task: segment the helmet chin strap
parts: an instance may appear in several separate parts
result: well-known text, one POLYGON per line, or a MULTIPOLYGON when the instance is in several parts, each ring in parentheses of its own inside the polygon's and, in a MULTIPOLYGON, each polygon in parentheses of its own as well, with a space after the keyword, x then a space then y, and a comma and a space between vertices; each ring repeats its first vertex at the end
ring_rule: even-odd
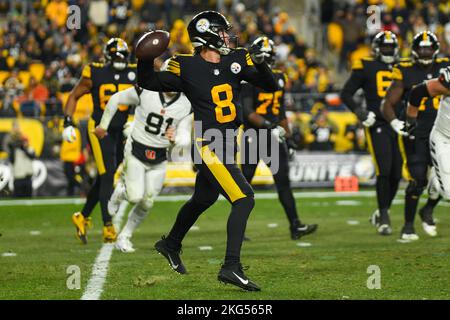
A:
POLYGON ((391 64, 395 62, 395 57, 393 56, 380 55, 380 58, 382 62, 387 64, 391 64))

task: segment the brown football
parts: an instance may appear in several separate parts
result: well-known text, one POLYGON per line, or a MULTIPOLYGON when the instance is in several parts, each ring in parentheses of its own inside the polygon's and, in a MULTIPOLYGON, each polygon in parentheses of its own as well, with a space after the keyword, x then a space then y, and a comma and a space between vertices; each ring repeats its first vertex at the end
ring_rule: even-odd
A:
POLYGON ((170 41, 170 36, 169 32, 162 30, 156 30, 145 33, 138 41, 136 45, 135 54, 138 59, 146 60, 150 60, 154 59, 164 53, 168 46, 170 41))

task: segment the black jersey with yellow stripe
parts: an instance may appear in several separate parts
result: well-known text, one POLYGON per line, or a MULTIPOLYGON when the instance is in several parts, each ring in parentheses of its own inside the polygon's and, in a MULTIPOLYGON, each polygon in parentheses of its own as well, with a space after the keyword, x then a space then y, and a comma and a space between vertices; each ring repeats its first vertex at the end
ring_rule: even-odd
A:
POLYGON ((197 54, 193 55, 175 55, 169 62, 167 71, 174 74, 182 80, 183 90, 192 105, 195 120, 201 123, 201 132, 195 132, 204 135, 205 131, 209 129, 219 129, 224 135, 227 129, 236 130, 243 122, 243 111, 239 100, 241 87, 241 82, 244 78, 249 68, 253 68, 253 63, 247 50, 238 48, 225 56, 221 56, 220 63, 212 63, 207 61, 197 54))
POLYGON ((279 124, 281 120, 286 119, 286 113, 284 101, 285 86, 288 80, 287 75, 281 71, 274 69, 272 71, 279 88, 276 92, 269 92, 248 83, 244 84, 242 90, 241 99, 244 106, 244 122, 245 128, 254 127, 247 119, 247 113, 254 112, 260 115, 273 124, 279 124))
MULTIPOLYGON (((128 88, 132 86, 136 83, 136 79, 137 73, 135 64, 129 64, 124 70, 117 70, 110 64, 97 63, 93 62, 85 67, 82 72, 82 77, 90 79, 92 83, 91 93, 93 105, 93 112, 91 116, 97 126, 100 121, 107 103, 112 95, 117 92, 128 88)), ((118 112, 114 116, 110 125, 110 130, 115 130, 122 129, 128 117, 130 106, 119 106, 118 112)))
POLYGON ((354 87, 355 91, 360 88, 363 89, 368 110, 374 112, 376 115, 377 122, 385 123, 385 121, 380 110, 381 103, 386 94, 389 87, 392 81, 392 66, 371 57, 367 57, 360 60, 355 61, 352 66, 352 75, 349 81, 349 86, 354 87))
MULTIPOLYGON (((408 102, 409 95, 413 87, 423 82, 423 81, 438 77, 440 69, 450 65, 450 60, 447 58, 438 58, 434 63, 429 66, 423 66, 408 59, 403 60, 394 66, 393 71, 393 80, 402 82, 404 90, 402 98, 402 105, 403 109, 401 118, 405 118, 406 109, 408 102)), ((419 110, 417 121, 417 128, 414 135, 421 137, 427 137, 430 133, 437 115, 437 111, 439 107, 440 100, 440 96, 432 98, 423 98, 419 110)))

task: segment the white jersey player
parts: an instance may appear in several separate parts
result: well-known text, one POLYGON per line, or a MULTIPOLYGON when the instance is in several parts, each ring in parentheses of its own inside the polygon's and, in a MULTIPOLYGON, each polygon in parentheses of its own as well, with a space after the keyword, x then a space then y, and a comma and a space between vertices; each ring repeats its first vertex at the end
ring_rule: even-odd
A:
POLYGON ((120 105, 136 105, 135 116, 125 147, 123 173, 124 184, 118 183, 113 193, 108 207, 111 215, 116 213, 121 202, 125 199, 134 205, 129 215, 127 223, 119 235, 115 247, 123 252, 135 252, 130 239, 134 231, 146 217, 153 205, 154 199, 161 191, 166 174, 167 152, 173 142, 181 146, 188 146, 191 141, 191 104, 183 93, 161 93, 142 89, 136 86, 116 93, 112 96, 107 104, 100 123, 95 132, 100 137, 105 134, 110 122, 120 105))
POLYGON ((430 147, 435 176, 431 179, 432 187, 439 190, 440 194, 445 200, 450 201, 450 66, 445 68, 441 69, 439 78, 434 79, 427 81, 422 84, 415 87, 410 93, 409 104, 407 111, 407 122, 406 126, 407 130, 414 127, 415 121, 418 111, 418 107, 423 98, 429 98, 442 95, 438 112, 430 137, 430 147))

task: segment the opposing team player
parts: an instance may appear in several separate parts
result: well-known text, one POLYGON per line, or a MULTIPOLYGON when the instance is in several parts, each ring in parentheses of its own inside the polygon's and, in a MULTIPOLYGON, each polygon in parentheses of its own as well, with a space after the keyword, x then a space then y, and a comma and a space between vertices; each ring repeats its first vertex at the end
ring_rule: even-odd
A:
POLYGON ((134 231, 143 221, 153 206, 155 198, 161 191, 165 177, 167 161, 167 152, 172 143, 177 144, 182 147, 190 145, 191 141, 191 104, 183 93, 164 93, 151 91, 139 88, 137 85, 131 88, 115 93, 110 99, 103 114, 100 124, 96 127, 96 134, 99 139, 103 139, 106 135, 109 126, 120 105, 136 106, 133 126, 125 148, 123 173, 124 177, 124 185, 118 184, 111 198, 110 207, 110 214, 116 214, 120 204, 125 199, 134 205, 130 213, 126 224, 118 236, 115 247, 122 252, 134 252, 133 244, 130 240, 134 231))
POLYGON ((443 96, 440 102, 440 107, 432 130, 430 136, 430 144, 431 156, 436 176, 432 181, 437 187, 440 193, 446 201, 450 201, 450 108, 450 66, 441 69, 439 77, 425 82, 413 88, 409 98, 409 105, 407 110, 406 127, 407 130, 415 127, 418 123, 419 112, 421 103, 425 98, 429 99, 439 96, 443 96))
MULTIPOLYGON (((261 128, 268 130, 276 134, 282 133, 282 137, 279 148, 275 149, 280 151, 277 155, 279 164, 274 172, 272 172, 279 198, 290 224, 290 229, 291 239, 298 239, 302 236, 315 232, 317 228, 317 224, 310 225, 301 223, 298 215, 295 200, 291 189, 289 177, 289 159, 288 146, 285 138, 289 139, 291 135, 285 113, 284 96, 284 88, 287 81, 287 77, 281 70, 272 70, 279 87, 277 91, 273 92, 268 92, 261 89, 250 84, 244 84, 241 95, 244 112, 244 133, 241 148, 244 152, 240 153, 246 157, 242 161, 242 171, 249 184, 252 181, 259 161, 260 150, 255 154, 250 150, 258 150, 261 146, 261 140, 258 134, 261 128), (249 129, 254 129, 255 136, 247 134, 249 129)), ((273 41, 264 36, 256 39, 252 45, 256 47, 265 48, 269 54, 266 58, 266 63, 272 67, 275 61, 275 54, 273 41)), ((268 155, 267 159, 271 159, 271 155, 267 153, 272 149, 270 145, 272 139, 263 139, 268 141, 262 146, 266 148, 263 154, 268 155)), ((268 162, 267 164, 271 169, 275 169, 268 162)))
POLYGON ((107 63, 91 63, 83 69, 81 78, 70 94, 65 109, 63 139, 67 141, 74 141, 75 131, 72 117, 78 100, 84 95, 91 93, 94 109, 88 124, 88 136, 98 170, 98 176, 88 194, 86 202, 81 211, 73 214, 72 219, 77 231, 77 236, 85 245, 87 241, 87 226, 90 220, 90 216, 97 203, 100 202, 103 222, 103 236, 104 242, 114 242, 117 236, 111 217, 108 213, 108 201, 112 192, 114 175, 118 165, 122 162, 123 156, 124 139, 122 130, 128 118, 130 108, 126 106, 120 106, 118 111, 111 121, 107 137, 99 141, 94 132, 95 127, 99 123, 108 100, 114 93, 131 87, 135 84, 137 75, 136 66, 128 63, 129 51, 126 42, 119 38, 112 38, 107 43, 104 49, 104 56, 107 63))
POLYGON ((398 58, 398 44, 395 34, 389 31, 385 31, 377 34, 373 40, 372 45, 374 57, 365 58, 355 63, 352 68, 352 73, 341 93, 342 101, 354 112, 365 127, 366 137, 369 151, 372 155, 376 171, 376 189, 378 208, 372 216, 371 221, 377 228, 378 233, 382 235, 388 235, 392 233, 390 225, 389 210, 397 191, 401 176, 402 159, 399 152, 397 135, 383 117, 380 111, 381 100, 386 96, 387 89, 391 83, 392 67, 398 58), (361 87, 364 91, 367 109, 365 110, 354 101, 353 96, 361 87))
MULTIPOLYGON (((449 64, 449 60, 445 58, 436 58, 439 51, 439 43, 436 36, 431 31, 419 32, 414 38, 412 45, 412 60, 408 59, 395 66, 393 70, 393 81, 389 89, 382 107, 382 111, 385 118, 400 136, 399 145, 408 173, 409 184, 406 190, 404 211, 405 221, 400 237, 406 240, 419 240, 414 228, 414 219, 420 197, 427 185, 429 168, 432 164, 430 155, 429 138, 437 113, 439 105, 439 99, 425 98, 420 103, 417 124, 414 128, 410 128, 409 136, 403 136, 404 121, 398 119, 394 111, 394 106, 401 102, 403 107, 402 118, 404 118, 408 101, 408 97, 413 87, 427 79, 431 79, 439 75, 439 70, 449 64)), ((432 213, 440 198, 430 195, 426 204, 420 211, 424 231, 431 236, 435 236, 437 232, 432 213)))
POLYGON ((188 24, 188 32, 192 43, 196 51, 194 55, 178 55, 171 59, 167 72, 153 72, 153 60, 138 60, 138 84, 145 89, 157 91, 183 91, 192 104, 195 123, 195 141, 193 147, 193 159, 198 170, 193 197, 183 205, 168 236, 155 244, 156 250, 166 258, 174 270, 182 274, 187 273, 180 257, 182 241, 189 230, 201 214, 216 202, 220 193, 231 203, 232 209, 227 224, 227 241, 225 261, 218 275, 220 281, 238 286, 245 290, 260 291, 259 287, 244 274, 240 259, 241 248, 248 217, 254 206, 254 192, 235 162, 236 140, 236 132, 242 122, 242 110, 238 100, 243 79, 270 91, 277 91, 277 83, 263 58, 268 54, 264 49, 256 48, 249 53, 246 49, 232 49, 228 32, 232 27, 227 19, 216 11, 205 11, 196 15, 188 24), (217 147, 221 143, 223 147, 217 147))

